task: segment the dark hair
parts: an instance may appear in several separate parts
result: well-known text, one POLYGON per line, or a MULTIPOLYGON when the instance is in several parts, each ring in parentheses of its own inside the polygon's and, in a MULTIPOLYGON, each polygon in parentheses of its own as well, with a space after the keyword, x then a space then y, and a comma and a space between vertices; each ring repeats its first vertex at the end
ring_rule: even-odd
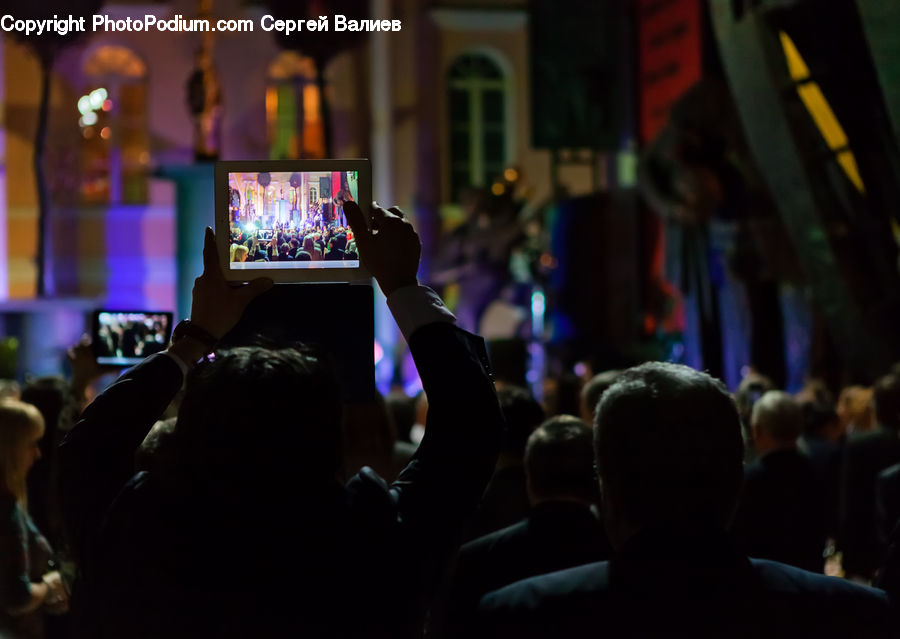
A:
POLYGON ((499 402, 505 419, 505 425, 502 438, 502 451, 519 456, 523 456, 528 438, 533 431, 544 419, 544 410, 527 389, 515 386, 507 386, 498 389, 499 402))
POLYGON ((168 472, 172 460, 174 436, 177 418, 171 417, 156 422, 146 436, 134 454, 134 465, 136 471, 157 471, 168 472))
POLYGON ((227 491, 238 494, 268 490, 286 480, 292 485, 332 482, 341 464, 341 402, 340 387, 334 370, 310 350, 298 345, 276 347, 243 346, 217 352, 214 360, 202 363, 188 375, 185 395, 178 414, 175 442, 178 465, 187 475, 216 492, 227 491))
POLYGON ((653 361, 628 370, 601 398, 595 420, 595 455, 604 494, 611 497, 616 515, 639 527, 668 527, 688 534, 726 528, 734 509, 742 481, 743 445, 740 422, 735 405, 722 382, 685 366, 653 361))
POLYGON ((766 392, 770 390, 775 390, 774 382, 767 377, 756 374, 751 374, 742 379, 735 394, 734 398, 742 423, 745 428, 749 428, 752 409, 755 402, 766 392))
POLYGON ((574 414, 580 412, 581 394, 581 380, 578 376, 571 373, 564 373, 553 380, 552 390, 545 395, 544 404, 549 415, 574 414))
POLYGON ((78 404, 71 390, 71 385, 64 378, 56 376, 47 376, 27 381, 21 391, 21 401, 35 406, 43 418, 45 429, 44 434, 39 443, 42 458, 36 461, 30 472, 27 483, 28 504, 31 516, 39 528, 55 546, 62 543, 61 518, 57 486, 58 476, 57 448, 63 436, 74 424, 77 418, 79 409, 78 404))
POLYGON ((582 420, 570 415, 560 415, 545 421, 528 438, 525 453, 525 469, 532 495, 538 499, 573 498, 591 502, 596 501, 599 495, 593 469, 592 431, 590 426, 582 420))
POLYGON ((803 433, 810 436, 820 436, 825 432, 827 425, 838 421, 838 416, 834 408, 826 404, 815 402, 807 402, 801 405, 801 409, 803 414, 803 433))
POLYGON ((622 370, 609 370, 594 375, 584 386, 582 390, 582 397, 589 412, 592 416, 596 412, 597 406, 602 395, 622 374, 622 370))
MULTIPOLYGON (((37 407, 43 417, 47 433, 52 433, 60 427, 67 431, 74 424, 77 410, 75 400, 70 391, 69 383, 61 377, 55 376, 47 376, 29 380, 25 384, 21 392, 21 400, 37 407)), ((51 437, 44 436, 50 446, 54 445, 51 437)))
POLYGON ((873 398, 875 417, 879 426, 893 430, 900 430, 900 375, 892 373, 879 378, 873 386, 873 398))

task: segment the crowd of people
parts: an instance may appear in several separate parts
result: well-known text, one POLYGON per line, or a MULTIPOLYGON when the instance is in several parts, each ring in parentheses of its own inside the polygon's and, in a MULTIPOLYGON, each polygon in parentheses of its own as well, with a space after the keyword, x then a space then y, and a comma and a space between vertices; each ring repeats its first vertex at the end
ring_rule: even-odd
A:
POLYGON ((307 224, 301 228, 293 228, 288 225, 279 225, 272 229, 260 230, 232 224, 231 231, 230 262, 316 261, 358 260, 359 256, 353 232, 350 228, 336 224, 326 225, 321 224, 315 226, 307 224))
POLYGON ((28 401, 28 388, 0 403, 0 456, 4 513, 0 539, 0 634, 4 637, 552 637, 623 636, 782 637, 894 636, 900 629, 896 599, 900 582, 900 370, 888 371, 869 389, 849 389, 836 400, 815 382, 793 397, 759 376, 748 377, 734 396, 712 376, 681 365, 655 362, 592 376, 582 384, 580 399, 542 404, 526 389, 493 379, 483 340, 459 328, 438 295, 417 283, 419 238, 399 210, 370 209, 370 232, 362 210, 353 202, 344 205, 351 229, 276 230, 267 247, 234 228, 231 243, 270 260, 301 253, 356 252, 376 279, 412 353, 428 400, 398 396, 342 409, 339 384, 323 361, 291 344, 216 349, 216 342, 235 325, 252 299, 273 284, 262 278, 235 289, 222 278, 212 231, 207 229, 203 273, 195 284, 191 314, 167 349, 126 372, 85 407, 87 381, 100 372, 86 343, 71 351, 74 379, 28 401), (43 444, 48 468, 36 493, 31 490, 43 444))
POLYGON ((143 314, 121 313, 101 313, 99 317, 97 355, 104 358, 141 358, 164 350, 167 345, 168 329, 166 316, 147 316, 143 314))

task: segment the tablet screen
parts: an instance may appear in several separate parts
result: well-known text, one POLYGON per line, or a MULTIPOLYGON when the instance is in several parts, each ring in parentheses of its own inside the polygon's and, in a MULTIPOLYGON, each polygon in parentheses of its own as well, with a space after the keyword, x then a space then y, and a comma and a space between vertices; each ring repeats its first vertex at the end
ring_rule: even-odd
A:
POLYGON ((229 266, 230 270, 279 269, 354 269, 360 266, 356 243, 343 210, 344 201, 359 201, 359 171, 257 172, 228 172, 228 210, 230 229, 229 266))
POLYGON ((93 345, 98 363, 102 365, 130 365, 140 362, 143 358, 166 349, 172 328, 172 313, 147 311, 95 311, 93 345))

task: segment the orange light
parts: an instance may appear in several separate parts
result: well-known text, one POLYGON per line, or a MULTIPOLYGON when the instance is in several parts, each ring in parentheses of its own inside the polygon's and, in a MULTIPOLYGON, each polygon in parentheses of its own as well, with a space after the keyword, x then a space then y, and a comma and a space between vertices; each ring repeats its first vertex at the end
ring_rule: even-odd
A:
POLYGON ((503 184, 499 183, 494 183, 491 188, 491 192, 496 196, 500 196, 504 194, 505 190, 506 190, 503 184))
POLYGON ((504 172, 504 177, 506 181, 511 182, 515 182, 519 176, 518 171, 514 168, 507 168, 504 172))
POLYGON ((106 112, 110 111, 113 107, 113 103, 112 100, 108 99, 104 101, 102 106, 102 110, 106 112))
POLYGON ((849 147, 849 141, 840 123, 818 84, 810 79, 810 72, 808 67, 792 39, 782 30, 779 35, 791 79, 798 84, 797 93, 830 149, 837 154, 837 161, 847 177, 860 193, 865 193, 865 187, 852 151, 849 147))
POLYGON ((85 139, 89 139, 93 137, 94 133, 94 131, 93 127, 84 127, 82 130, 83 136, 85 139))
POLYGON ((103 127, 100 133, 101 138, 105 140, 110 138, 112 133, 110 127, 106 126, 107 127, 103 127))

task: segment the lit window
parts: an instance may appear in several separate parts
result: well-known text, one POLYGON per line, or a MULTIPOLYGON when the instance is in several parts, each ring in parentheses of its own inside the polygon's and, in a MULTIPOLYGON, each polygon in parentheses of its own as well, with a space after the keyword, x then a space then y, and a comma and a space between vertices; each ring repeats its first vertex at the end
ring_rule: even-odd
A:
POLYGON ((478 54, 464 54, 455 60, 448 73, 448 97, 450 168, 450 194, 452 199, 457 200, 462 189, 471 186, 484 186, 492 183, 504 170, 506 163, 506 131, 507 81, 497 64, 486 56, 478 54))
POLYGON ((96 204, 114 203, 142 204, 147 202, 147 167, 149 163, 149 140, 147 118, 147 69, 145 63, 131 50, 121 46, 104 45, 94 50, 83 64, 84 73, 90 84, 84 95, 79 98, 77 107, 82 135, 82 171, 80 186, 82 202, 96 204))
POLYGON ((278 55, 268 68, 266 96, 266 112, 270 159, 321 158, 325 156, 324 139, 324 128, 321 118, 315 66, 311 58, 301 56, 295 52, 285 51, 278 55))

